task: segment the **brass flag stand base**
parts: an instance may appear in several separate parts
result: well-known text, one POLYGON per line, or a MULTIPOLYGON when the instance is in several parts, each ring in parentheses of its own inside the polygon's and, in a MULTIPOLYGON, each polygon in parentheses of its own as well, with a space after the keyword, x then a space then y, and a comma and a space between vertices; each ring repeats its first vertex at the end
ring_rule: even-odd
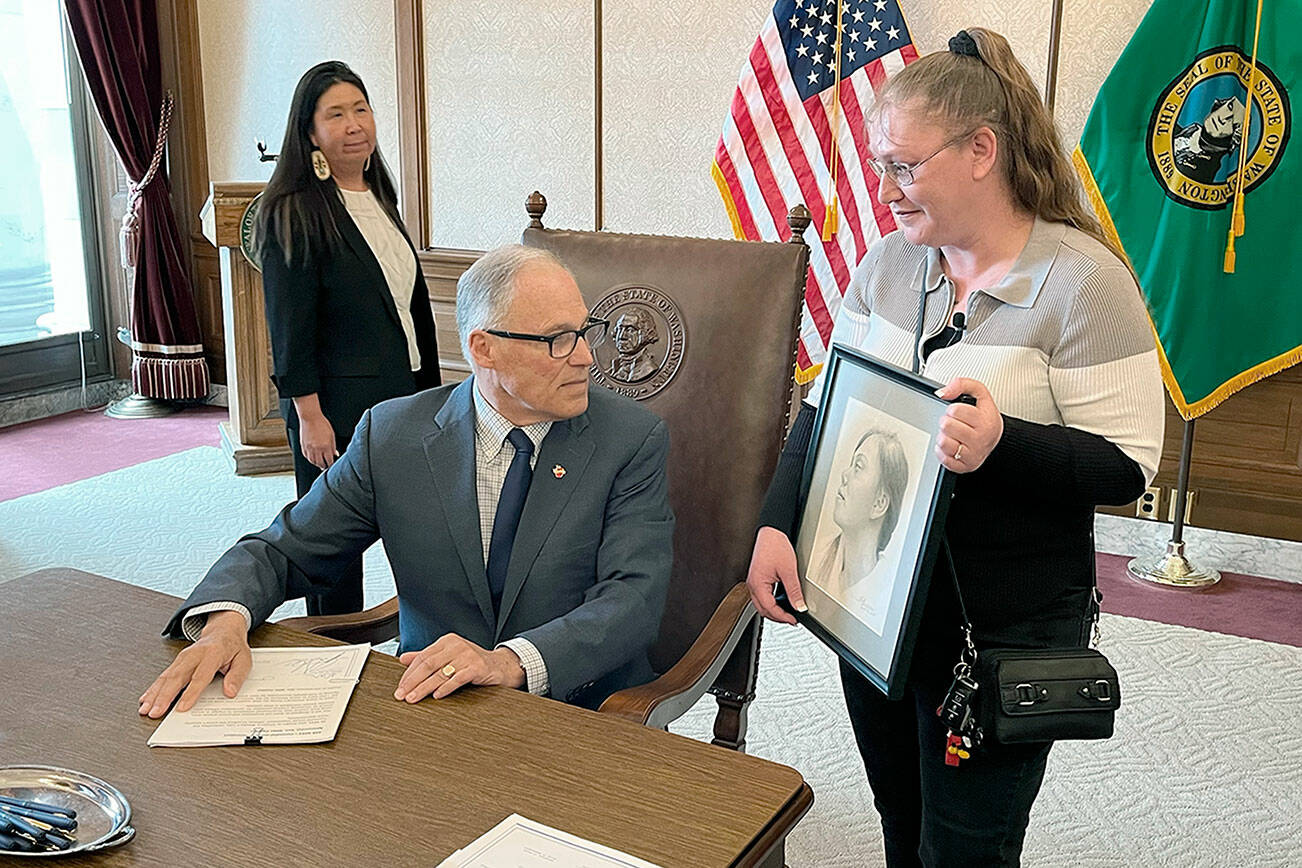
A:
POLYGON ((1175 588, 1200 589, 1216 584, 1221 578, 1219 571, 1197 567, 1189 562, 1184 553, 1184 542, 1171 540, 1164 555, 1156 557, 1138 557, 1131 560, 1127 565, 1128 574, 1135 579, 1175 588))
POLYGON ((1183 532, 1186 514, 1188 482, 1194 431, 1194 420, 1187 420, 1185 424, 1178 475, 1172 536, 1163 555, 1155 557, 1138 557, 1131 560, 1127 567, 1128 574, 1135 579, 1173 588, 1192 589, 1207 588, 1219 582, 1221 576, 1218 571, 1199 568, 1191 564, 1184 554, 1183 532))
POLYGON ((168 416, 180 411, 181 406, 174 402, 165 401, 144 396, 137 393, 110 403, 105 410, 106 415, 113 418, 124 419, 155 418, 168 416))

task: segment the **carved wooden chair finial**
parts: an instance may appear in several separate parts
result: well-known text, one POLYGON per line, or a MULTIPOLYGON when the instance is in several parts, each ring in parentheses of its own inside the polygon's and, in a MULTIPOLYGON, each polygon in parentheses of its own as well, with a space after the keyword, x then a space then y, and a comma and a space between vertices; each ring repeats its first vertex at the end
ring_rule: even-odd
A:
POLYGON ((540 229, 544 228, 541 218, 545 212, 547 205, 546 199, 540 192, 535 190, 527 199, 525 207, 527 213, 531 219, 529 224, 529 228, 540 229))
POLYGON ((789 242, 794 243, 803 243, 803 234, 812 221, 811 214, 804 204, 798 204, 789 210, 786 220, 792 232, 789 242))

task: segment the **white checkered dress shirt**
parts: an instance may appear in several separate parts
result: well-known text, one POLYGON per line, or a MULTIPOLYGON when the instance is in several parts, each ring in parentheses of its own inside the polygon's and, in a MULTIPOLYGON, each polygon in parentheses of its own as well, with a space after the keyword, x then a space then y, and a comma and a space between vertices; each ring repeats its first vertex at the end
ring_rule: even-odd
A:
MULTIPOLYGON (((473 391, 475 414, 475 443, 476 483, 483 556, 487 564, 495 515, 501 492, 515 449, 505 438, 515 426, 494 409, 481 395, 476 385, 473 391)), ((549 680, 545 662, 533 643, 523 637, 515 637, 498 644, 513 651, 520 659, 526 675, 526 686, 530 693, 545 695, 549 689, 549 680)), ((182 619, 182 631, 192 642, 199 638, 206 621, 206 614, 215 611, 238 611, 245 617, 246 629, 251 629, 251 612, 237 602, 215 602, 191 608, 182 619)), ((552 422, 541 422, 521 428, 535 446, 530 458, 531 468, 535 465, 542 440, 550 430, 552 422)))

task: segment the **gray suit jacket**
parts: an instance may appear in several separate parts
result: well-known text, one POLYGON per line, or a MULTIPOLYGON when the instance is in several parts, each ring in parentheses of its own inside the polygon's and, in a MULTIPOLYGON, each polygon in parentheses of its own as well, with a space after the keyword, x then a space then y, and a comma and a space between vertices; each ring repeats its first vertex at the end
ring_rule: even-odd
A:
POLYGON ((520 635, 536 645, 546 664, 552 697, 593 708, 612 692, 652 678, 645 652, 658 634, 671 569, 673 518, 668 502, 665 466, 669 440, 664 422, 633 401, 592 386, 586 413, 554 424, 543 441, 514 543, 499 616, 494 618, 482 547, 475 482, 472 380, 377 404, 363 416, 346 451, 299 502, 286 507, 268 529, 243 538, 220 558, 170 621, 165 634, 179 637, 181 618, 190 607, 230 599, 248 607, 258 625, 284 600, 331 587, 331 578, 380 537, 394 573, 400 606, 400 651, 420 650, 450 631, 486 648, 520 635))

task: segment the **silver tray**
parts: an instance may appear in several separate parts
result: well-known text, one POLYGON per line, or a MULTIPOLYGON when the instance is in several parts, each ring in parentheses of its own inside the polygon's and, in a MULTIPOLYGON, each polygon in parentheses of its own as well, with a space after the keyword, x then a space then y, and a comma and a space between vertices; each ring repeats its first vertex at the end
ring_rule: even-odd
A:
POLYGON ((76 843, 65 850, 26 853, 0 849, 0 855, 23 857, 55 857, 75 853, 97 850, 124 844, 134 838, 135 830, 130 824, 131 807, 121 792, 101 779, 78 771, 57 767, 30 765, 0 766, 0 795, 50 804, 77 811, 76 843))

